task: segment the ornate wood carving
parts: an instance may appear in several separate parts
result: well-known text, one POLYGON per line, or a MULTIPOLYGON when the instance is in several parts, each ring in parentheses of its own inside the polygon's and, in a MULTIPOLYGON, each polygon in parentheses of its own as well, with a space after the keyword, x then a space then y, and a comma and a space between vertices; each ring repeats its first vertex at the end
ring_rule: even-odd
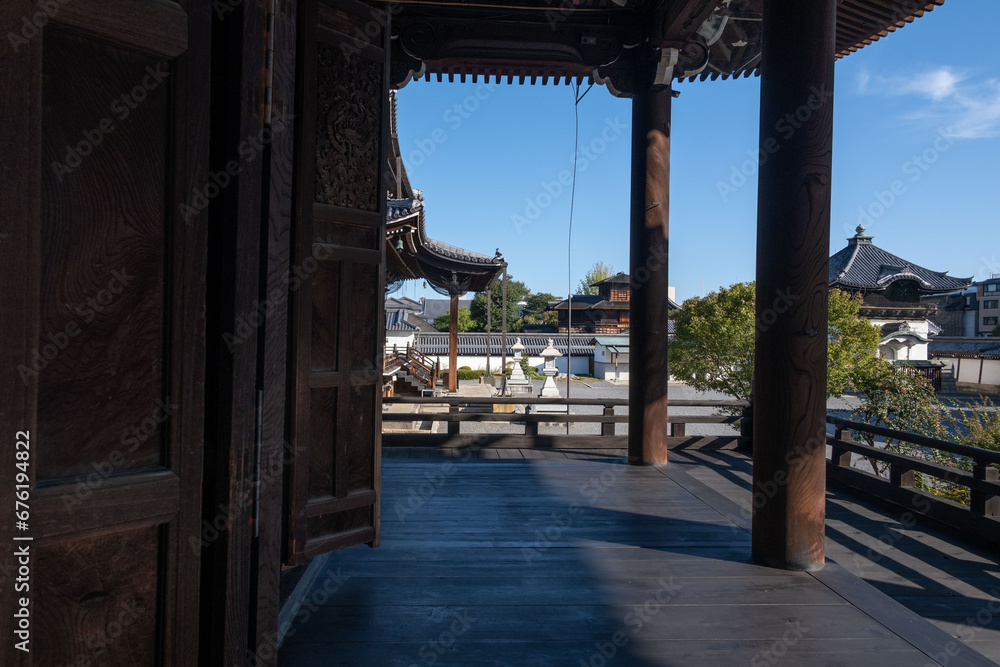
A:
POLYGON ((382 94, 382 64, 354 55, 349 57, 338 47, 321 43, 318 47, 317 130, 315 202, 369 211, 379 211, 381 190, 378 175, 382 94))

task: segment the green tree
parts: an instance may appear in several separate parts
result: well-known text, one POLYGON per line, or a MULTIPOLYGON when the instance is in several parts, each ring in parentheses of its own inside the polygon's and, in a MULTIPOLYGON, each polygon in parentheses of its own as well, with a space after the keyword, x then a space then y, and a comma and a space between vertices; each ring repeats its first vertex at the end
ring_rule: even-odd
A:
POLYGON ((586 273, 584 277, 579 283, 577 289, 577 294, 586 295, 598 295, 598 288, 591 286, 595 283, 615 275, 614 268, 610 265, 606 265, 601 261, 597 261, 586 273))
POLYGON ((872 372, 877 360, 877 352, 881 336, 881 330, 859 315, 859 309, 862 302, 862 296, 837 289, 830 290, 829 301, 827 391, 828 396, 840 396, 846 392, 858 389, 858 383, 872 372))
MULTIPOLYGON (((942 418, 931 383, 921 376, 910 374, 882 359, 876 359, 853 377, 856 388, 862 395, 862 403, 852 412, 851 419, 878 426, 935 437, 944 436, 942 418)), ((871 446, 884 446, 887 450, 920 458, 928 458, 915 446, 889 438, 883 438, 860 430, 853 434, 854 438, 871 446)), ((876 473, 883 476, 887 475, 889 464, 868 457, 869 462, 876 473)), ((918 487, 928 488, 928 479, 918 479, 918 487)))
MULTIPOLYGON (((457 328, 458 332, 464 332, 475 331, 474 322, 470 314, 470 308, 462 306, 458 308, 457 319, 457 328)), ((433 323, 434 327, 440 331, 450 331, 450 311, 444 313, 436 318, 433 323)))
POLYGON ((754 349, 754 318, 755 288, 753 283, 738 283, 701 298, 697 297, 685 301, 681 310, 674 312, 675 336, 669 347, 669 366, 672 375, 700 391, 718 391, 738 399, 749 400, 753 375, 754 349))
POLYGON ((546 310, 549 302, 559 300, 555 296, 549 293, 542 293, 538 294, 531 294, 526 299, 526 305, 522 314, 522 324, 546 324, 555 326, 558 322, 558 316, 556 312, 546 310))
MULTIPOLYGON (((508 275, 508 292, 507 305, 508 331, 519 331, 521 326, 521 321, 517 314, 517 304, 528 294, 529 290, 523 282, 514 280, 508 275)), ((501 332, 503 308, 502 285, 499 280, 493 287, 490 293, 491 328, 493 332, 501 332)), ((485 331, 487 322, 487 304, 486 291, 475 294, 469 311, 474 324, 474 331, 485 331)))
MULTIPOLYGON (((702 298, 697 297, 685 301, 681 310, 674 313, 675 337, 669 348, 670 373, 698 390, 721 392, 738 399, 749 400, 754 367, 755 311, 755 283, 736 283, 702 298)), ((831 290, 829 313, 828 395, 839 395, 850 389, 854 389, 875 362, 880 336, 879 329, 858 316, 859 299, 839 290, 831 290)))

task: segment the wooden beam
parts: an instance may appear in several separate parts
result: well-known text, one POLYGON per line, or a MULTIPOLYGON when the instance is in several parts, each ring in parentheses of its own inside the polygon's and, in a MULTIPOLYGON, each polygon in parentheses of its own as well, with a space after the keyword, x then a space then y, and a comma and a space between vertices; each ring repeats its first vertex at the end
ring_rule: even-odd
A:
POLYGON ((667 415, 668 273, 667 269, 668 233, 671 89, 665 86, 654 89, 641 85, 632 102, 632 168, 630 256, 631 291, 630 304, 630 346, 632 351, 629 392, 629 462, 634 465, 666 464, 667 460, 667 441, 669 430, 667 415))
POLYGON ((457 353, 458 343, 458 296, 452 294, 450 304, 449 348, 449 360, 448 391, 451 393, 456 393, 458 386, 457 353))
POLYGON ((754 477, 753 556, 761 564, 793 570, 816 570, 824 565, 826 382, 828 267, 832 152, 833 75, 836 1, 764 0, 760 130, 761 149, 768 155, 759 172, 756 306, 757 318, 754 418, 754 477))

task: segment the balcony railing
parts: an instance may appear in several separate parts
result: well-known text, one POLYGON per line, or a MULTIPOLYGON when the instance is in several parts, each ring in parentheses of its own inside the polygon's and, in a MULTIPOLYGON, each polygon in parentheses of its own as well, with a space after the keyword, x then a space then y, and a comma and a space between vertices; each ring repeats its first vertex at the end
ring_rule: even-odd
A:
POLYGON ((1000 483, 999 478, 1000 452, 967 446, 915 434, 829 416, 826 420, 837 429, 826 441, 831 448, 827 469, 828 477, 906 508, 908 512, 931 517, 964 530, 972 531, 977 536, 1000 544, 1000 483), (971 461, 971 472, 858 441, 852 438, 853 433, 864 433, 912 445, 929 452, 936 451, 967 458, 971 461), (969 489, 970 504, 965 505, 917 488, 916 473, 969 489), (855 455, 888 464, 888 478, 852 466, 855 455))
MULTIPOLYGON (((447 406, 448 412, 383 413, 382 422, 396 422, 447 423, 447 433, 387 432, 383 434, 383 446, 434 447, 466 447, 475 445, 496 448, 611 449, 627 447, 627 435, 616 435, 616 424, 628 423, 628 416, 623 409, 628 406, 628 399, 578 399, 523 397, 393 397, 382 400, 386 404, 415 404, 422 407, 447 406), (600 424, 600 435, 558 434, 539 434, 539 423, 600 424), (522 434, 474 432, 474 424, 498 423, 522 425, 524 429, 522 434), (509 406, 524 405, 526 412, 492 412, 494 406, 509 406), (578 413, 570 411, 568 406, 601 407, 601 412, 578 413), (562 412, 539 412, 538 407, 559 406, 568 409, 562 412), (488 408, 491 412, 476 412, 488 408)), ((671 433, 667 443, 669 448, 744 449, 749 447, 750 432, 749 403, 735 400, 677 400, 669 402, 671 407, 740 408, 743 415, 672 414, 668 417, 671 433), (740 433, 729 436, 687 435, 687 424, 730 424, 740 429, 740 433)))

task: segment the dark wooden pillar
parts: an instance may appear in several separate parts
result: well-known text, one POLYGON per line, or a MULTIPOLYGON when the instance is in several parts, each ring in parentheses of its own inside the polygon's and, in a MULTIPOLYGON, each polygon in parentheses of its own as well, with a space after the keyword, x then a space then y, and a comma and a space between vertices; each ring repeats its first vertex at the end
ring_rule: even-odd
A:
POLYGON ((449 349, 448 392, 455 393, 458 387, 457 350, 458 348, 458 304, 459 300, 458 295, 452 295, 450 303, 449 349))
POLYGON ((667 271, 671 89, 663 85, 654 89, 644 88, 632 98, 632 167, 630 257, 631 291, 630 313, 629 462, 634 465, 663 464, 667 462, 668 423, 667 418, 668 275, 667 271))
POLYGON ((762 158, 759 174, 756 302, 757 324, 753 434, 753 558, 760 564, 794 570, 816 570, 824 564, 826 367, 828 299, 828 265, 831 183, 835 0, 764 0, 760 130, 762 158))

